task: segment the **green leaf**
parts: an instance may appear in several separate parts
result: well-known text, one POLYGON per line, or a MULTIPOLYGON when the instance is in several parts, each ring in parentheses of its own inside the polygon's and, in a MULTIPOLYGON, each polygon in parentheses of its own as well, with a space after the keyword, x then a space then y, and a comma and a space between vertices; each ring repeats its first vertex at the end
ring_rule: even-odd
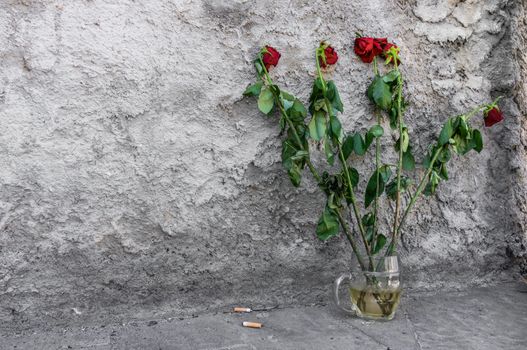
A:
POLYGON ((386 183, 388 182, 392 174, 392 172, 389 166, 388 165, 384 165, 379 168, 380 176, 381 174, 381 179, 386 183))
POLYGON ((411 152, 411 146, 409 146, 406 152, 403 153, 402 158, 402 166, 403 170, 407 171, 411 171, 415 169, 415 160, 413 155, 411 152))
POLYGON ((256 96, 260 94, 261 89, 263 85, 263 82, 257 82, 257 83, 250 85, 247 87, 243 94, 245 96, 256 96))
POLYGON ((334 211, 330 207, 326 206, 318 222, 316 230, 317 237, 321 240, 324 241, 338 234, 339 232, 339 224, 338 217, 334 211))
POLYGON ((440 147, 448 143, 450 138, 453 136, 453 132, 454 132, 452 123, 452 119, 450 117, 444 125, 440 133, 438 142, 439 142, 440 147))
POLYGON ((378 169, 378 170, 374 171, 367 184, 365 195, 365 207, 367 208, 372 203, 376 196, 380 196, 383 192, 386 184, 391 176, 391 171, 389 167, 384 165, 378 169), (379 178, 378 182, 379 186, 377 190, 377 174, 379 174, 379 178))
POLYGON ((442 179, 447 180, 449 179, 447 170, 446 163, 442 163, 441 166, 440 170, 439 175, 442 179))
POLYGON ((309 100, 310 104, 309 106, 309 110, 311 114, 314 114, 315 110, 315 102, 316 102, 320 100, 324 100, 324 96, 322 88, 322 81, 317 77, 314 82, 313 85, 312 91, 309 100))
POLYGON ((302 102, 297 99, 295 99, 292 106, 291 107, 287 112, 291 120, 294 124, 302 123, 303 125, 304 120, 307 115, 307 111, 302 102))
POLYGON ((364 227, 373 226, 375 221, 375 216, 371 213, 367 213, 362 217, 361 221, 364 227))
POLYGON ((431 195, 435 193, 437 186, 438 185, 440 181, 440 177, 436 171, 434 169, 431 173, 429 181, 425 189, 424 194, 427 195, 431 195))
POLYGON ((259 75, 263 74, 263 68, 259 60, 258 59, 254 61, 254 64, 257 71, 259 75))
POLYGON ((479 154, 483 148, 483 143, 482 136, 479 130, 478 129, 474 129, 472 135, 472 139, 474 144, 473 147, 479 154))
POLYGON ((460 135, 461 134, 455 134, 453 138, 454 142, 453 147, 453 149, 457 154, 462 155, 466 154, 472 147, 472 142, 468 142, 472 140, 468 140, 460 135))
POLYGON ((328 138, 325 138, 324 141, 324 150, 327 160, 330 165, 333 165, 334 163, 334 154, 332 149, 331 144, 328 138))
POLYGON ((330 115, 330 124, 332 137, 341 145, 344 139, 344 133, 343 133, 341 124, 338 118, 337 117, 332 115, 331 117, 330 115))
POLYGON ((274 96, 270 89, 266 87, 262 89, 259 95, 258 103, 258 107, 261 112, 265 114, 268 114, 272 109, 274 105, 274 96))
POLYGON ((364 155, 366 151, 366 147, 365 142, 360 134, 361 133, 356 132, 353 136, 353 148, 354 152, 358 155, 364 155))
POLYGON ((395 129, 397 128, 398 120, 397 115, 397 111, 396 107, 392 107, 390 110, 389 115, 390 113, 390 125, 391 129, 395 129))
POLYGON ((437 158, 439 162, 444 163, 448 162, 451 158, 451 153, 448 147, 444 147, 439 154, 438 158, 437 158))
POLYGON ((309 127, 309 131, 311 138, 317 141, 319 141, 323 139, 326 133, 326 120, 324 112, 320 111, 316 111, 311 120, 308 127, 309 127))
POLYGON ((341 100, 337 89, 336 86, 333 81, 328 81, 327 84, 327 97, 331 103, 334 109, 339 110, 342 114, 343 110, 343 105, 341 100))
POLYGON ((367 150, 373 141, 374 137, 375 138, 373 134, 369 132, 367 132, 365 136, 364 143, 365 152, 367 150))
POLYGON ((284 168, 288 170, 292 168, 294 163, 292 159, 291 159, 297 152, 297 150, 294 144, 291 140, 287 139, 285 139, 282 144, 282 161, 284 168))
POLYGON ((299 187, 301 182, 301 170, 295 163, 292 168, 288 170, 288 173, 290 180, 292 183, 294 187, 299 187))
POLYGON ((293 106, 294 102, 286 99, 284 99, 282 97, 281 101, 285 111, 287 112, 292 106, 293 106))
POLYGON ((422 166, 425 168, 429 168, 431 162, 432 156, 437 150, 439 146, 429 146, 429 150, 423 160, 422 166))
POLYGON ((354 147, 354 138, 352 135, 348 135, 345 139, 342 146, 343 154, 346 161, 353 151, 354 147))
MULTIPOLYGON (((270 85, 269 88, 274 95, 278 98, 281 96, 281 91, 278 85, 274 84, 272 85, 270 85)), ((292 96, 288 94, 289 93, 285 93, 287 94, 290 96, 292 96)))
POLYGON ((385 246, 387 239, 383 234, 380 234, 376 236, 376 241, 374 246, 372 250, 372 254, 376 254, 377 253, 385 246))
POLYGON ((322 99, 316 100, 314 103, 314 111, 318 111, 322 110, 326 112, 328 112, 327 109, 326 101, 323 97, 322 99))
POLYGON ((395 200, 396 198, 397 188, 397 184, 395 179, 388 184, 386 186, 385 190, 386 194, 390 199, 395 200))
POLYGON ((366 231, 365 238, 370 245, 373 238, 374 231, 374 227, 372 226, 368 226, 370 227, 366 227, 366 231))
POLYGON ((296 98, 290 93, 284 90, 281 90, 280 93, 281 97, 286 100, 290 101, 294 101, 296 98))
POLYGON ((369 131, 370 134, 374 137, 379 137, 383 136, 384 132, 384 130, 381 125, 377 125, 379 124, 372 126, 369 131))
POLYGON ((309 155, 308 151, 297 150, 294 142, 289 139, 284 139, 282 146, 282 163, 284 167, 287 171, 290 179, 292 183, 295 187, 299 187, 301 180, 301 175, 302 169, 304 165, 304 161, 309 155))
POLYGON ((466 124, 465 116, 462 116, 458 117, 459 126, 458 127, 458 131, 461 137, 467 138, 467 136, 471 136, 469 134, 470 129, 467 123, 466 124))
POLYGON ((407 151, 410 144, 410 136, 408 136, 408 131, 405 127, 403 130, 403 132, 401 135, 401 147, 403 151, 403 153, 407 151))
MULTIPOLYGON (((374 172, 368 181, 365 193, 365 207, 367 208, 372 203, 376 196, 377 190, 376 192, 377 186, 377 172, 374 172)), ((382 181, 379 176, 379 191, 377 192, 381 192, 383 191, 380 191, 381 186, 384 191, 384 185, 383 181, 382 181)))
POLYGON ((359 174, 357 170, 358 169, 352 168, 354 167, 349 167, 349 173, 351 182, 353 187, 357 187, 357 186, 359 182, 359 174))
POLYGON ((286 126, 286 121, 284 117, 282 115, 279 120, 279 126, 281 131, 284 131, 286 126))
POLYGON ((291 160, 295 161, 307 159, 309 156, 309 152, 302 150, 298 150, 294 155, 290 157, 291 159, 291 160))
POLYGON ((295 97, 288 92, 286 91, 281 90, 280 92, 279 90, 280 95, 280 99, 284 108, 285 111, 287 111, 293 106, 296 99, 295 97))
MULTIPOLYGON (((397 179, 393 179, 390 183, 386 185, 386 189, 385 190, 386 194, 390 199, 394 200, 396 199, 397 191, 397 179)), ((400 187, 400 192, 403 193, 407 191, 408 187, 412 184, 412 180, 406 177, 402 176, 401 178, 400 187)))
POLYGON ((382 78, 383 81, 388 84, 396 82, 400 74, 399 71, 395 70, 391 70, 388 74, 384 75, 382 78))
POLYGON ((389 85, 383 81, 382 77, 376 76, 373 81, 370 85, 368 89, 367 94, 371 101, 373 102, 380 108, 387 111, 390 109, 392 102, 392 93, 389 85))

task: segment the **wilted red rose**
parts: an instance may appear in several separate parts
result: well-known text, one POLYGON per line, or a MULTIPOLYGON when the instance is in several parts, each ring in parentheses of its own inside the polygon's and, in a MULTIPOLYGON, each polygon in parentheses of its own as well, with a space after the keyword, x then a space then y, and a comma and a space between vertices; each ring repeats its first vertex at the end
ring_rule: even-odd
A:
POLYGON ((327 46, 324 51, 325 59, 325 64, 321 57, 319 57, 319 62, 321 67, 324 68, 328 65, 334 65, 338 60, 338 55, 336 51, 333 47, 329 46, 327 46))
MULTIPOLYGON (((388 52, 392 47, 396 49, 398 53, 399 50, 397 46, 397 45, 387 42, 381 46, 383 51, 382 54, 383 58, 388 58, 388 63, 390 63, 393 61, 393 57, 387 55, 388 52)), ((397 63, 398 66, 399 64, 400 66, 401 62, 398 58, 397 63)))
POLYGON ((376 39, 369 37, 361 37, 355 39, 354 48, 354 52, 360 57, 362 61, 366 63, 370 63, 373 61, 374 57, 382 53, 382 49, 381 45, 384 39, 376 39))
POLYGON ((498 108, 499 107, 493 107, 493 108, 489 110, 484 113, 484 123, 486 127, 490 127, 497 123, 501 122, 504 118, 502 113, 501 112, 498 108))
POLYGON ((264 64, 267 70, 272 66, 277 66, 278 63, 281 56, 281 55, 276 49, 272 47, 267 45, 265 48, 266 52, 263 53, 262 58, 264 64))

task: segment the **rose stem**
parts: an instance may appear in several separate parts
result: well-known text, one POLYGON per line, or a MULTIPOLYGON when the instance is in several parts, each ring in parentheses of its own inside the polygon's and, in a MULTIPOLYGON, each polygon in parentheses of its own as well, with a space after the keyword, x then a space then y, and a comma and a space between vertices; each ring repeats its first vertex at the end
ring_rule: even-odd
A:
MULTIPOLYGON (((377 221, 378 223, 377 216, 378 211, 379 187, 379 183, 380 175, 378 170, 380 161, 380 138, 376 136, 375 153, 375 157, 376 179, 376 193, 374 203, 374 213, 373 211, 374 220, 372 236, 372 241, 373 249, 375 249, 377 233, 377 221)), ((377 77, 378 73, 377 58, 374 56, 373 65, 374 73, 377 77)), ((380 116, 378 111, 375 106, 375 112, 377 123, 380 126, 380 116)))
MULTIPOLYGON (((337 139, 337 144, 339 155, 339 159, 342 167, 344 171, 350 194, 350 198, 353 206, 354 213, 358 223, 360 233, 366 249, 366 251, 370 261, 370 265, 373 266, 373 262, 371 256, 371 251, 368 243, 365 237, 365 233, 360 216, 350 176, 345 157, 344 156, 340 142, 337 139)), ((316 65, 318 77, 321 81, 324 95, 325 96, 327 87, 320 68, 319 57, 320 57, 318 48, 316 51, 316 65)), ((326 100, 326 106, 328 114, 332 116, 332 107, 330 103, 326 100)))
MULTIPOLYGON (((397 58, 397 54, 393 58, 395 70, 399 73, 397 77, 397 101, 396 108, 398 120, 399 138, 399 155, 397 169, 396 196, 396 204, 394 216, 394 220, 392 238, 392 243, 396 241, 401 198, 400 193, 401 175, 402 169, 403 149, 402 145, 403 125, 403 118, 401 110, 402 94, 402 88, 403 82, 402 75, 399 70, 398 65, 397 58)), ((393 248, 395 248, 391 246, 390 252, 393 253, 393 248)))

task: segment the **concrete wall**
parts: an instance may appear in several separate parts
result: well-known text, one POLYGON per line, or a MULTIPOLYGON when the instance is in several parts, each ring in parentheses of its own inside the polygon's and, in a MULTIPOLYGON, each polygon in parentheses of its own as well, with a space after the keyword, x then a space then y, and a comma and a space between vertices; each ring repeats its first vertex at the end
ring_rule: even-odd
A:
MULTIPOLYGON (((516 263, 525 261, 526 168, 525 83, 525 13, 521 1, 491 0, 258 1, 4 0, 0 2, 0 321, 3 327, 25 327, 66 322, 86 322, 161 315, 183 315, 214 310, 233 303, 269 306, 328 302, 327 289, 333 278, 349 265, 348 246, 342 236, 325 244, 316 240, 314 228, 325 199, 308 176, 300 189, 293 189, 280 165, 280 140, 276 119, 266 119, 258 112, 254 100, 240 97, 245 87, 256 78, 250 62, 260 47, 268 42, 284 54, 273 75, 278 83, 307 101, 314 71, 313 51, 321 38, 331 41, 341 56, 334 77, 345 103, 344 127, 350 132, 370 125, 372 112, 364 93, 372 73, 351 53, 354 31, 391 38, 401 47, 409 106, 407 121, 419 160, 445 119, 502 93, 506 122, 484 131, 485 149, 481 154, 452 161, 451 180, 441 185, 437 197, 423 200, 409 219, 401 254, 409 288, 455 287, 484 283, 512 275, 516 263)), ((363 173, 370 165, 356 164, 363 173)), ((316 164, 325 164, 315 153, 316 164)))

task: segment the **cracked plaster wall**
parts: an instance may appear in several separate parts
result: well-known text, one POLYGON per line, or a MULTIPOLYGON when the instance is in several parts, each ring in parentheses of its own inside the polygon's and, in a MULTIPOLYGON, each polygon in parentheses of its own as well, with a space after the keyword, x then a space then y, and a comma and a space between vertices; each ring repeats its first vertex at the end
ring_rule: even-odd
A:
MULTIPOLYGON (((525 2, 508 0, 326 1, 167 1, 91 1, 5 0, 0 2, 0 319, 3 328, 186 314, 215 310, 234 303, 269 306, 328 302, 327 290, 333 278, 348 266, 348 247, 341 237, 324 244, 315 239, 314 229, 324 199, 308 176, 300 189, 292 188, 280 165, 280 141, 276 120, 261 117, 253 100, 240 98, 245 86, 255 79, 251 61, 260 46, 267 42, 280 49, 284 57, 273 73, 278 83, 307 100, 313 75, 313 50, 321 38, 331 41, 342 57, 334 75, 345 105, 344 125, 348 131, 366 128, 371 122, 371 108, 363 95, 370 78, 368 69, 351 54, 354 31, 388 37, 401 46, 409 107, 407 118, 416 154, 419 159, 445 119, 502 93, 506 122, 484 132, 486 147, 483 153, 451 162, 451 180, 441 185, 437 197, 420 201, 418 211, 410 215, 401 252, 407 286, 415 289, 451 288, 490 282, 512 275, 515 266, 525 264, 526 103, 525 2)), ((366 163, 359 170, 370 170, 366 163)))

